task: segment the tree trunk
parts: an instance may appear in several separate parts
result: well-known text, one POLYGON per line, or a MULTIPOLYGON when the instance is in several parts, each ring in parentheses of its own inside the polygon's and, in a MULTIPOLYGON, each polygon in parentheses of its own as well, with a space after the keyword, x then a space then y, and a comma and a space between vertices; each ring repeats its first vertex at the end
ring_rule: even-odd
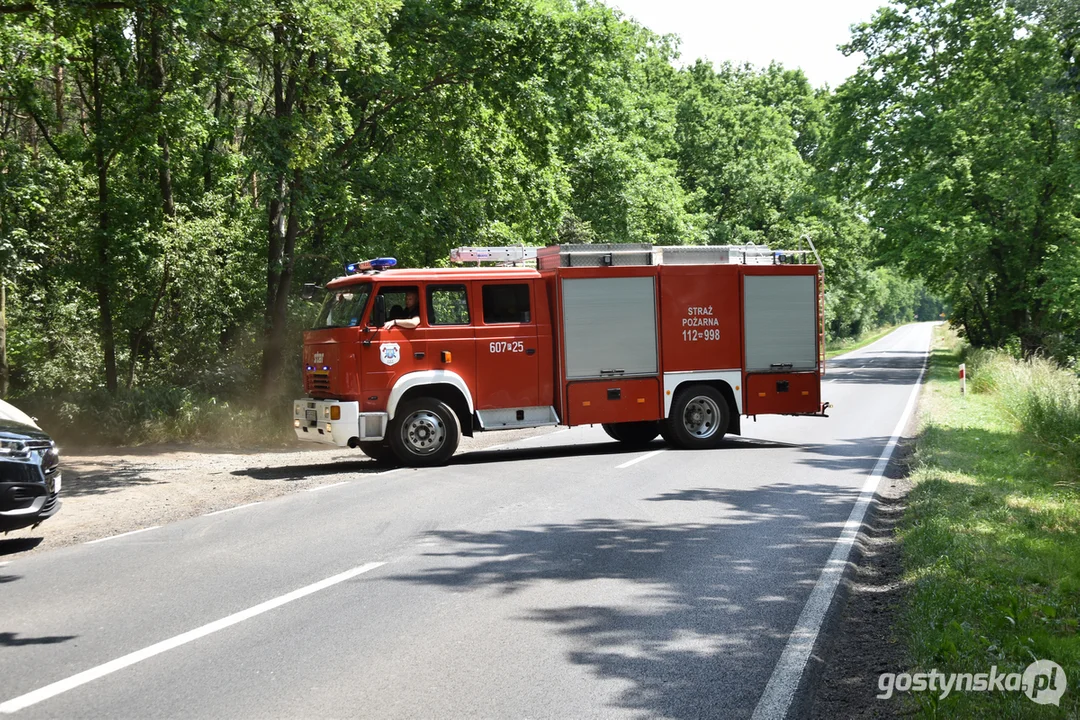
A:
POLYGON ((7 338, 6 295, 6 278, 0 277, 0 396, 7 397, 9 386, 9 369, 7 351, 7 338))
POLYGON ((276 274, 275 283, 270 292, 268 309, 269 319, 263 359, 262 394, 264 400, 268 400, 272 394, 283 367, 287 318, 288 299, 294 268, 296 242, 299 234, 299 213, 301 178, 301 171, 294 171, 292 179, 288 187, 288 214, 281 242, 279 257, 279 269, 276 274))
MULTIPOLYGON (((151 53, 150 76, 153 112, 158 115, 159 130, 157 141, 161 155, 158 170, 159 191, 163 214, 167 221, 175 218, 176 214, 171 173, 169 140, 161 113, 161 99, 164 92, 165 70, 161 38, 162 12, 160 6, 155 6, 151 13, 150 24, 150 49, 151 53)), ((162 278, 149 315, 143 325, 139 327, 132 340, 131 347, 131 354, 126 385, 129 389, 133 386, 135 371, 144 341, 154 325, 159 308, 171 278, 168 248, 165 248, 162 278)))
MULTIPOLYGON (((294 245, 297 221, 296 182, 287 183, 287 163, 279 160, 280 164, 274 171, 272 191, 267 204, 268 226, 266 302, 264 312, 264 344, 261 368, 261 396, 264 401, 269 400, 281 369, 284 341, 287 288, 291 280, 292 249, 294 245), (288 217, 285 209, 288 200, 288 217)), ((280 142, 284 145, 286 141, 284 128, 292 110, 295 97, 295 81, 293 77, 286 78, 285 61, 286 29, 280 24, 273 27, 274 43, 282 48, 274 56, 273 65, 274 117, 280 142)))
POLYGON ((92 76, 94 137, 94 157, 97 174, 98 210, 98 223, 96 243, 97 263, 94 285, 98 303, 102 349, 107 388, 112 394, 118 390, 118 383, 110 285, 111 267, 109 251, 110 228, 108 166, 104 144, 104 115, 100 71, 100 61, 99 48, 95 34, 93 39, 92 76))
POLYGON ((215 84, 215 89, 213 103, 213 111, 215 122, 213 129, 205 144, 203 154, 203 193, 209 194, 213 188, 213 160, 217 145, 217 138, 215 134, 219 126, 222 112, 222 96, 221 81, 217 80, 215 84))

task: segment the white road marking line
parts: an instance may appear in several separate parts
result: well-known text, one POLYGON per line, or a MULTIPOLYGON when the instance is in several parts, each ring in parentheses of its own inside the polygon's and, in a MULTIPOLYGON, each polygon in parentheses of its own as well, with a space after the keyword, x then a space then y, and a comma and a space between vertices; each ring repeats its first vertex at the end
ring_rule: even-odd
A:
POLYGON ((160 528, 162 526, 153 526, 120 534, 90 541, 83 544, 92 544, 99 543, 136 534, 141 533, 160 528))
POLYGON ((344 481, 340 482, 306 489, 307 492, 313 492, 335 487, 347 484, 349 481, 344 481))
POLYGON ((4 561, 0 562, 0 567, 2 567, 10 564, 11 561, 4 561))
POLYGON ((374 562, 360 566, 278 597, 129 654, 12 699, 0 704, 0 713, 10 714, 160 654, 234 625, 286 604, 330 587, 382 566, 385 562, 374 562))
POLYGON ((256 505, 261 504, 261 500, 249 503, 204 514, 203 517, 207 517, 221 514, 249 507, 256 505))
POLYGON ((570 428, 563 428, 552 432, 533 436, 532 436, 515 441, 513 442, 522 443, 540 439, 548 438, 552 436, 570 431, 570 428))
POLYGON ((665 451, 667 448, 662 448, 657 450, 650 452, 631 460, 617 466, 615 469, 623 469, 653 457, 665 451))
POLYGON ((902 433, 914 409, 929 356, 928 351, 919 375, 901 417, 877 463, 868 477, 825 566, 802 611, 752 716, 752 720, 783 720, 787 714, 822 625, 846 566, 849 554, 860 530, 866 512, 876 494, 879 483, 902 433))

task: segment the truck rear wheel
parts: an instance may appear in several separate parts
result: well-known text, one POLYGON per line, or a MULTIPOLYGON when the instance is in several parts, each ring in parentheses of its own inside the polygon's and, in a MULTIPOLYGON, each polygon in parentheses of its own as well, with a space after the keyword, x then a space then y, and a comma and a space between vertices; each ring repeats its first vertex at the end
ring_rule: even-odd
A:
POLYGON ((660 427, 658 422, 652 421, 643 421, 641 422, 607 423, 601 425, 605 432, 613 439, 627 445, 634 446, 640 446, 648 444, 660 434, 660 427))
POLYGON ((361 451, 374 461, 385 464, 393 463, 397 461, 397 457, 387 441, 368 441, 359 443, 359 447, 361 451))
POLYGON ((394 453, 402 463, 412 466, 433 466, 446 464, 457 448, 460 440, 460 428, 458 419, 453 410, 440 400, 425 397, 407 401, 398 407, 396 415, 390 425, 389 441, 394 453))
POLYGON ((705 449, 718 447, 729 426, 730 413, 727 401, 719 391, 708 385, 694 385, 679 392, 672 404, 669 418, 664 422, 663 433, 666 440, 677 447, 685 449, 705 449))

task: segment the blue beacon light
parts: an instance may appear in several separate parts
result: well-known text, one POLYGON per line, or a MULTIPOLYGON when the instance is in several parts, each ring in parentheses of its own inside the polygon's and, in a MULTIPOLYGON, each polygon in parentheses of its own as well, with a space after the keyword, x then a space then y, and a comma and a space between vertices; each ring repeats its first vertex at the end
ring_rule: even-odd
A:
POLYGON ((379 271, 396 266, 397 262, 395 258, 389 257, 385 257, 352 263, 346 265, 346 272, 350 274, 367 271, 379 271))

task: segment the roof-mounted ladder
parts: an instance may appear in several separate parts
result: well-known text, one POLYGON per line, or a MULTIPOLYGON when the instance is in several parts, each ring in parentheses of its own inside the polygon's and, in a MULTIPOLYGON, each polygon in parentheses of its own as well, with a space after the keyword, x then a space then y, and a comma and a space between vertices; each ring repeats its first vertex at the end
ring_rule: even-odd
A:
POLYGON ((536 260, 538 248, 523 246, 470 247, 455 248, 450 251, 450 262, 461 263, 474 262, 478 264, 485 262, 508 264, 516 264, 536 260))

